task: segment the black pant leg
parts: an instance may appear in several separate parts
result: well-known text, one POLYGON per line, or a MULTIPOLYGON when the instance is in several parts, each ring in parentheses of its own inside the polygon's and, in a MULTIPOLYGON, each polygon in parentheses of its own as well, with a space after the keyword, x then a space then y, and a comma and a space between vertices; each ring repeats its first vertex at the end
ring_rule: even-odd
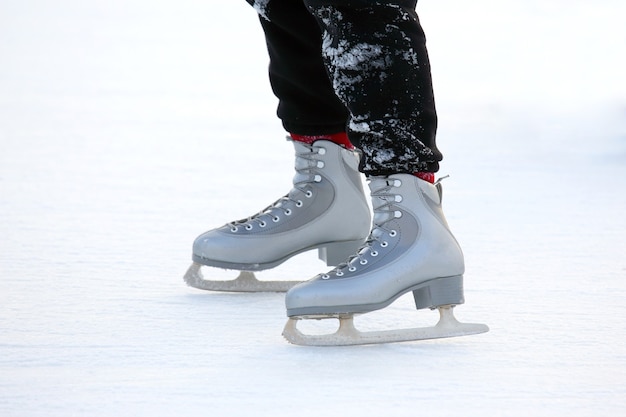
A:
POLYGON ((380 175, 402 172, 411 173, 423 171, 437 172, 442 156, 436 146, 435 139, 437 120, 428 55, 425 44, 425 37, 414 8, 415 0, 304 0, 317 19, 323 30, 322 53, 336 93, 351 112, 348 132, 351 142, 363 151, 361 170, 367 174, 380 175))
POLYGON ((348 111, 336 95, 332 86, 321 55, 321 30, 316 20, 309 12, 301 0, 247 0, 258 10, 265 35, 270 58, 269 71, 270 82, 274 93, 279 100, 277 113, 287 131, 302 135, 313 135, 337 133, 345 131, 348 118, 348 111))

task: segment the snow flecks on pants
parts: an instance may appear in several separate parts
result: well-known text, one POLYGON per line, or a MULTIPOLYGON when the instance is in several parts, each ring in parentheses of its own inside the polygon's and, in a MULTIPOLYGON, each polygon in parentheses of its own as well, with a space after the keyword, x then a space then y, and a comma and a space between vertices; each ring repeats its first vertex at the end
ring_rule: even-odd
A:
POLYGON ((270 21, 269 16, 269 6, 270 0, 248 0, 248 3, 250 3, 259 15, 265 19, 265 20, 270 21))
POLYGON ((309 8, 317 18, 323 28, 322 53, 335 92, 350 111, 349 132, 352 141, 363 151, 362 172, 375 174, 399 172, 436 171, 441 157, 435 146, 434 139, 436 120, 430 75, 430 68, 420 25, 414 11, 391 5, 376 5, 366 8, 354 8, 330 6, 313 6, 309 8))
POLYGON ((361 168, 365 173, 375 173, 432 171, 431 162, 435 157, 432 149, 424 144, 414 132, 420 132, 420 127, 415 125, 415 121, 390 118, 381 120, 371 120, 358 126, 363 133, 363 137, 360 148, 364 156, 361 168))
POLYGON ((351 44, 347 40, 342 40, 338 42, 337 46, 333 46, 333 39, 327 31, 323 36, 323 51, 325 58, 333 70, 332 74, 333 88, 340 97, 346 97, 357 88, 359 84, 363 83, 366 77, 358 72, 365 70, 371 74, 373 71, 377 71, 380 81, 384 81, 388 74, 383 70, 389 67, 391 63, 380 45, 374 45, 365 43, 351 44))

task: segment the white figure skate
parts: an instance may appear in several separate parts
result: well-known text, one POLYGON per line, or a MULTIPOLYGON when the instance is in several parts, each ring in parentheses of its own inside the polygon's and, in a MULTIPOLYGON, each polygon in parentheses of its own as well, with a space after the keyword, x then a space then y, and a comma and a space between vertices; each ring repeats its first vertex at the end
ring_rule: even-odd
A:
POLYGON ((355 255, 328 273, 319 275, 290 289, 286 295, 287 321, 283 334, 288 341, 294 344, 328 346, 381 343, 459 336, 486 332, 489 328, 482 324, 461 324, 454 318, 451 307, 464 303, 463 284, 464 262, 462 251, 449 229, 441 208, 441 184, 434 185, 407 174, 396 174, 388 177, 372 177, 369 184, 374 208, 373 226, 368 239, 355 255), (409 291, 413 292, 417 309, 440 309, 440 322, 434 327, 361 333, 354 327, 353 316, 384 308, 409 291), (341 324, 335 334, 317 336, 305 335, 296 328, 299 319, 338 318, 341 324))
POLYGON ((338 265, 361 246, 367 236, 371 217, 358 170, 359 155, 355 152, 348 150, 329 141, 319 140, 312 145, 294 141, 296 173, 293 180, 293 187, 289 193, 258 213, 246 219, 235 221, 200 235, 193 244, 193 263, 183 278, 190 286, 204 290, 250 292, 276 292, 287 291, 297 281, 263 281, 256 278, 253 272, 272 268, 300 253, 317 248, 320 258, 330 266, 338 265), (220 268, 242 271, 236 279, 228 281, 205 280, 200 270, 203 265, 220 268))

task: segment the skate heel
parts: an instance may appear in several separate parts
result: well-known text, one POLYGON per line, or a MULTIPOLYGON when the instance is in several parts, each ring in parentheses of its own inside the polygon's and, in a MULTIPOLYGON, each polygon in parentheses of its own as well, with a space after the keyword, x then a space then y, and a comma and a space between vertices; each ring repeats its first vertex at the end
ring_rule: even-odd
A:
POLYGON ((463 275, 454 276, 434 279, 426 282, 413 291, 416 308, 421 309, 428 308, 432 309, 446 305, 456 305, 464 303, 463 286, 463 275))
POLYGON ((318 255, 320 260, 326 262, 327 266, 336 266, 345 261, 352 255, 354 255, 363 243, 363 240, 354 240, 350 241, 345 241, 329 243, 318 249, 318 255))

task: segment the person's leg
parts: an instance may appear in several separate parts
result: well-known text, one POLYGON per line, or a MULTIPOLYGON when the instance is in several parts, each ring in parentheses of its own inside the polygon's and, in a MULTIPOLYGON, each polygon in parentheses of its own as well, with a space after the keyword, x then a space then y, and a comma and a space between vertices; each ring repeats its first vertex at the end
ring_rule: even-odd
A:
POLYGON ((400 173, 437 172, 442 155, 436 147, 435 138, 437 120, 432 85, 429 60, 425 44, 425 37, 414 8, 415 0, 402 1, 342 0, 304 0, 323 30, 322 53, 336 93, 350 112, 349 129, 348 134, 353 144, 364 153, 360 171, 373 175, 400 173))
MULTIPOLYGON (((332 270, 294 287, 286 295, 287 315, 293 319, 308 318, 341 317, 349 321, 353 315, 383 309, 401 295, 413 291, 417 309, 440 307, 448 311, 450 306, 464 303, 463 292, 464 258, 460 247, 450 230, 442 210, 441 184, 432 184, 442 156, 435 146, 436 117, 428 58, 426 52, 424 35, 411 2, 389 2, 361 0, 305 0, 323 30, 322 53, 336 93, 350 111, 349 138, 364 154, 360 168, 368 177, 374 215, 371 231, 365 244, 352 256, 332 270)), ((292 322, 286 329, 286 338, 295 343, 317 343, 321 340, 317 337, 302 339, 292 322)), ((347 325, 345 339, 331 337, 322 343, 355 343, 354 334, 347 325)), ((405 340, 423 336, 407 335, 395 336, 388 341, 405 340)), ((387 339, 375 336, 366 340, 378 343, 387 339)), ((479 331, 485 331, 485 326, 479 326, 479 331)))
POLYGON ((300 0, 270 0, 260 1, 248 0, 257 9, 264 32, 270 59, 269 68, 269 78, 274 93, 279 100, 277 113, 285 129, 290 133, 302 136, 313 136, 345 132, 349 112, 337 97, 332 87, 321 54, 321 30, 315 19, 300 0))
MULTIPOLYGON (((201 265, 247 271, 257 271, 271 268, 304 251, 318 249, 321 258, 329 265, 336 265, 360 247, 368 233, 371 218, 358 169, 359 157, 348 140, 346 133, 347 111, 334 92, 321 57, 321 31, 315 20, 299 0, 270 0, 253 2, 260 16, 265 33, 270 57, 270 78, 272 87, 279 100, 278 114, 294 141, 295 155, 293 189, 258 213, 244 219, 231 222, 202 234, 194 241, 192 255, 194 263, 185 279, 190 285, 205 289, 220 289, 219 283, 210 286, 196 273, 201 265)), ((222 288, 233 288, 225 284, 222 288)))

